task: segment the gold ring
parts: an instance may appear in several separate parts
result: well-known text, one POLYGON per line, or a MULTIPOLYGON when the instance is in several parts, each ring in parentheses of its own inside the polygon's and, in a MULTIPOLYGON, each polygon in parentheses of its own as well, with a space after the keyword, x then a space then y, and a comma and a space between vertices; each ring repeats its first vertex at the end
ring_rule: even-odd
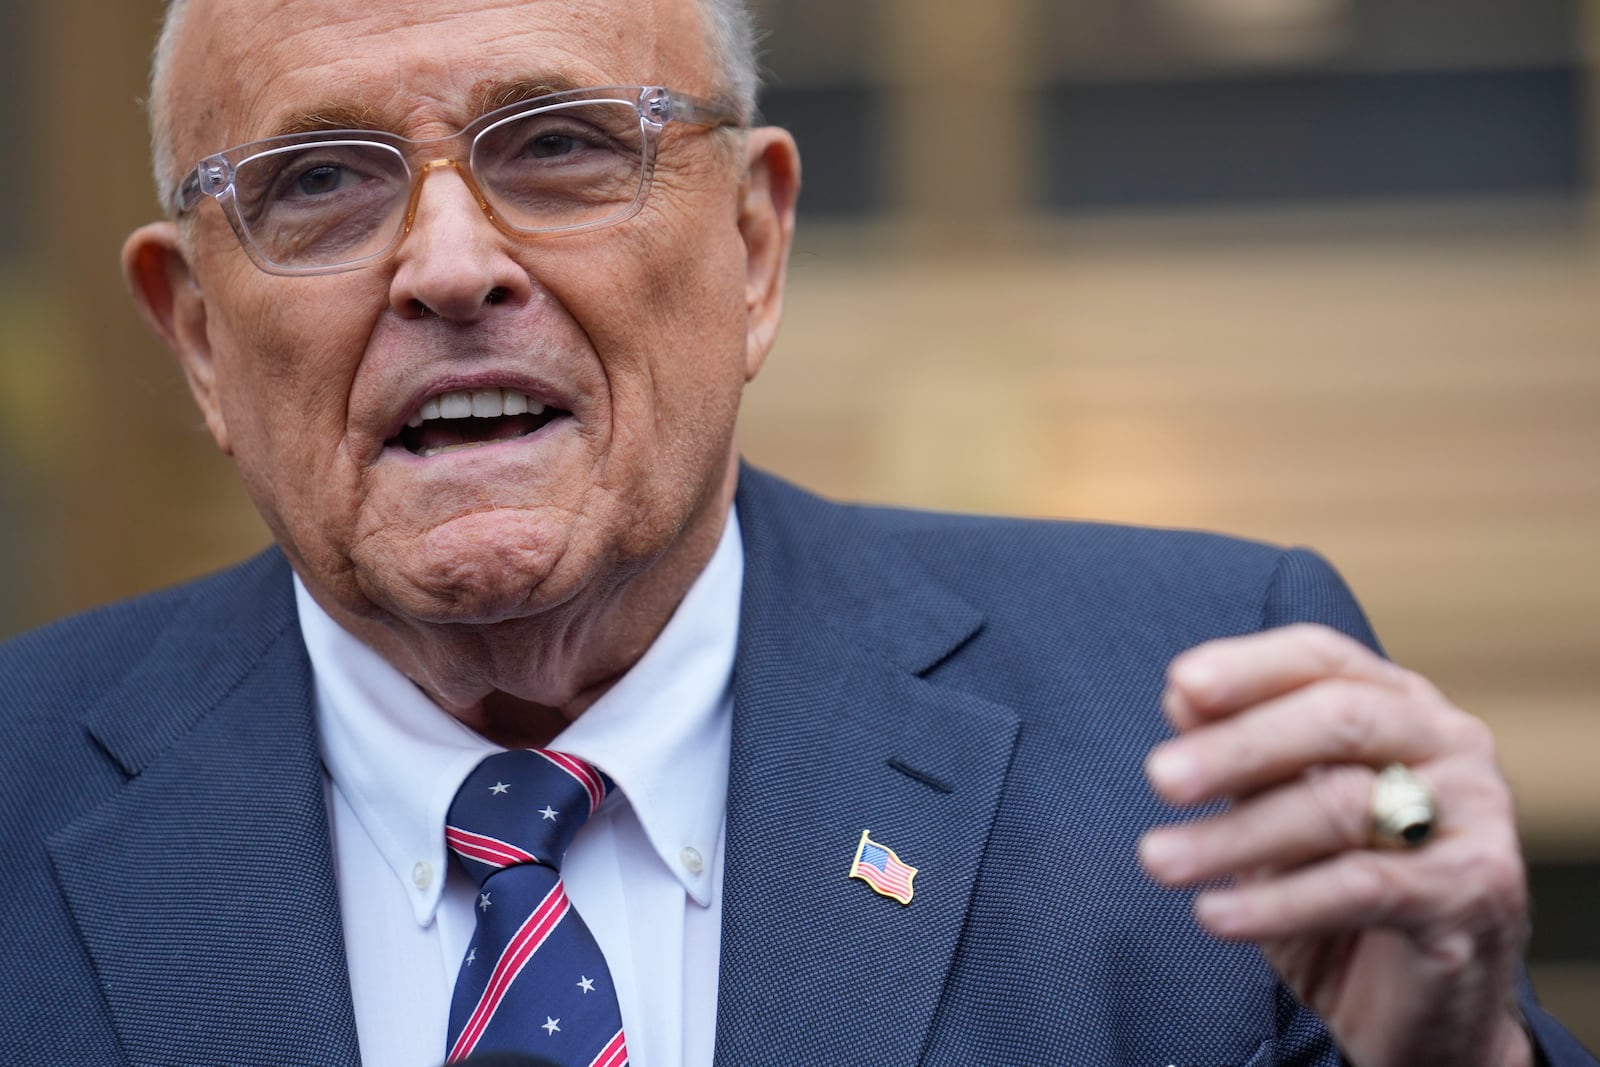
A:
POLYGON ((1371 795, 1372 845, 1381 849, 1411 849, 1422 845, 1431 835, 1438 818, 1438 807, 1433 792, 1422 778, 1404 764, 1394 762, 1378 772, 1371 795))

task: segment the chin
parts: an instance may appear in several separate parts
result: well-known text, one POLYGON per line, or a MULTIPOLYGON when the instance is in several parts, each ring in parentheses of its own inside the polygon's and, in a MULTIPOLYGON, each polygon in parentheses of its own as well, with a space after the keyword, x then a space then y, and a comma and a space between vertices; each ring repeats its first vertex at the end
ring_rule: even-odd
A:
POLYGON ((550 530, 525 512, 497 511, 463 516, 406 543, 382 545, 367 541, 354 556, 360 583, 368 598, 400 617, 431 624, 486 625, 526 618, 557 607, 577 594, 582 576, 594 571, 575 558, 573 530, 550 530))

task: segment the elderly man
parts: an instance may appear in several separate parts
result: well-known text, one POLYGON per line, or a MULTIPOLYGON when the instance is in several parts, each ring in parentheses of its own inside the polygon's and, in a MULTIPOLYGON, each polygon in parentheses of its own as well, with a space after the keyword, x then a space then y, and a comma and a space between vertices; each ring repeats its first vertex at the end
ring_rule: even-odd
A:
POLYGON ((1360 609, 1315 556, 1204 536, 838 508, 738 464, 733 432, 742 390, 768 354, 780 315, 800 164, 784 131, 753 127, 752 36, 739 0, 379 0, 333 7, 304 0, 178 0, 160 38, 151 99, 158 181, 171 216, 132 235, 123 262, 135 299, 177 356, 217 446, 232 457, 277 546, 239 569, 26 635, 0 652, 8 742, 0 775, 9 881, 0 1056, 7 1063, 426 1065, 504 1050, 557 1064, 1212 1064, 1505 1065, 1594 1063, 1518 989, 1526 897, 1509 795, 1483 727, 1375 652, 1360 609))

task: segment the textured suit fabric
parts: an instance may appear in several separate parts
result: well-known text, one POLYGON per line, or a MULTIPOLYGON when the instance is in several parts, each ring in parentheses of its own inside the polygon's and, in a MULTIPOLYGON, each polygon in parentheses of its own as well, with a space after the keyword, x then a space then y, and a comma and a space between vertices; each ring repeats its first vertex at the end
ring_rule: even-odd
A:
MULTIPOLYGON (((1174 654, 1202 640, 1309 618, 1374 643, 1364 618, 1336 575, 1317 556, 1208 535, 1090 525, 982 519, 832 505, 747 468, 737 501, 747 555, 730 771, 717 1062, 737 1067, 767 1064, 1337 1064, 1319 1023, 1283 991, 1255 949, 1208 940, 1189 919, 1190 895, 1158 889, 1137 871, 1134 843, 1145 828, 1174 817, 1143 784, 1142 758, 1166 733, 1157 705, 1163 671, 1174 654), (862 829, 920 869, 912 902, 902 907, 847 874, 862 829)), ((357 1059, 310 702, 310 679, 283 557, 272 551, 223 575, 59 623, 0 648, 0 835, 9 870, 0 990, 0 1062, 335 1064, 357 1059)), ((1555 1064, 1595 1064, 1528 1002, 1530 1019, 1555 1064)))

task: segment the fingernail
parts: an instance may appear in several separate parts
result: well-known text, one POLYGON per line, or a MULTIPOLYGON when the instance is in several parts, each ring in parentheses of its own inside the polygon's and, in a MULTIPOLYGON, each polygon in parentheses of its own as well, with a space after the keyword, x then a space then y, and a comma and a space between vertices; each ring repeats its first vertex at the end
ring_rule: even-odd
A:
POLYGON ((1141 839, 1139 845, 1140 862, 1147 872, 1158 880, 1166 882, 1175 882, 1185 878, 1192 858, 1192 852, 1182 832, 1157 829, 1146 833, 1141 839))
POLYGON ((1177 679, 1187 692, 1196 697, 1203 703, 1212 703, 1221 698, 1221 675, 1212 664, 1203 659, 1184 662, 1177 672, 1177 679))
POLYGON ((1146 774, 1158 792, 1172 800, 1183 802, 1197 792, 1198 768, 1194 759, 1181 747, 1166 745, 1156 749, 1147 761, 1146 774))
POLYGON ((1224 937, 1234 936, 1241 927, 1246 917, 1242 902, 1235 893, 1224 891, 1201 894, 1195 901, 1194 909, 1196 917, 1200 924, 1213 934, 1224 937))

